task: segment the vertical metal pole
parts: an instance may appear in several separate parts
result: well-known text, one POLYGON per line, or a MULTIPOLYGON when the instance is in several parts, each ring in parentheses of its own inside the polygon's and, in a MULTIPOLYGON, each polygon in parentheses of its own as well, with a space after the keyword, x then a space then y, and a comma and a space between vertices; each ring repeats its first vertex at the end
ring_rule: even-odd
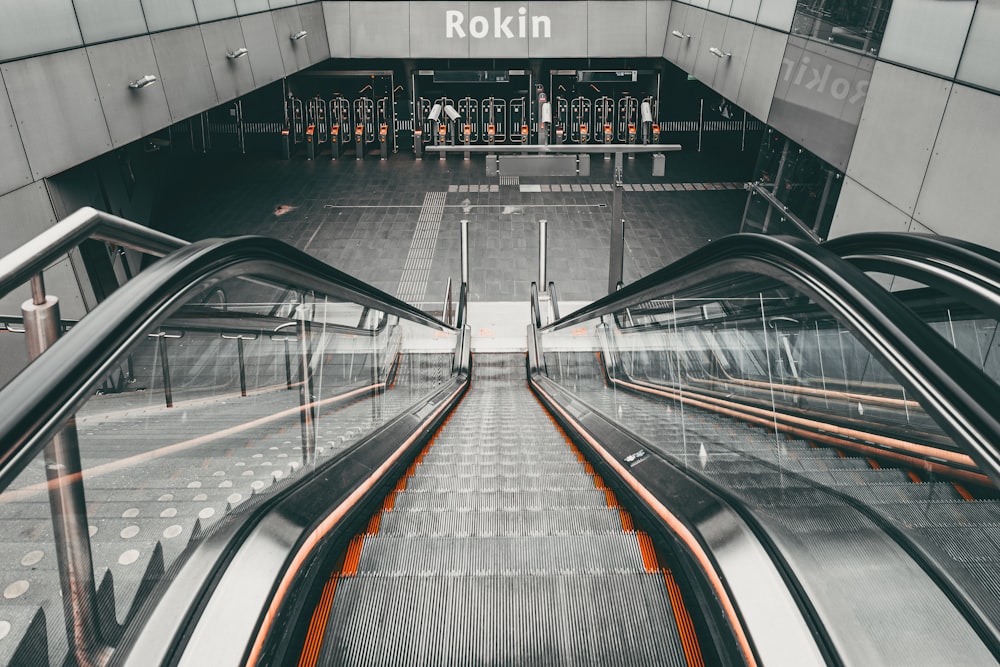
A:
MULTIPOLYGON (((111 650, 103 643, 100 628, 78 439, 74 418, 69 419, 45 446, 44 453, 56 552, 70 653, 77 664, 87 667, 107 661, 111 650)), ((46 295, 41 274, 31 279, 32 299, 21 304, 29 359, 36 359, 59 338, 60 317, 57 297, 46 295)))
POLYGON ((158 342, 158 352, 160 357, 166 407, 171 408, 173 407, 172 389, 167 350, 165 343, 166 337, 163 331, 153 335, 156 335, 158 342))
POLYGON ((469 221, 466 219, 461 219, 461 271, 462 283, 467 285, 469 282, 469 246, 468 225, 469 221))
POLYGON ((697 151, 701 153, 702 147, 703 116, 704 104, 704 98, 701 98, 699 105, 698 135, 698 147, 697 151))
POLYGON ((246 397, 247 393, 246 384, 245 362, 244 357, 244 340, 242 336, 237 336, 237 346, 241 395, 242 397, 246 397))
POLYGON ((286 390, 292 390, 292 383, 291 364, 289 346, 289 340, 287 337, 283 338, 285 368, 286 376, 286 390))
POLYGON ((745 141, 746 137, 747 121, 748 115, 746 111, 744 111, 743 122, 742 126, 741 147, 741 152, 745 151, 745 141))
POLYGON ((827 204, 834 176, 833 170, 827 171, 827 179, 820 200, 813 228, 813 231, 818 235, 821 227, 825 208, 827 204))
POLYGON ((546 275, 547 275, 546 267, 547 251, 547 220, 543 219, 539 221, 539 276, 538 280, 539 288, 544 293, 547 285, 546 275))
POLYGON ((614 293, 617 289, 618 284, 623 278, 624 244, 624 226, 622 193, 623 189, 622 178, 622 152, 620 148, 614 153, 614 170, 612 214, 610 248, 608 294, 614 293))
POLYGON ((303 464, 309 464, 315 462, 316 437, 312 391, 312 372, 310 362, 311 353, 310 346, 310 323, 307 317, 306 307, 304 303, 299 305, 299 314, 297 322, 297 336, 300 344, 299 349, 300 382, 299 387, 300 413, 303 464))

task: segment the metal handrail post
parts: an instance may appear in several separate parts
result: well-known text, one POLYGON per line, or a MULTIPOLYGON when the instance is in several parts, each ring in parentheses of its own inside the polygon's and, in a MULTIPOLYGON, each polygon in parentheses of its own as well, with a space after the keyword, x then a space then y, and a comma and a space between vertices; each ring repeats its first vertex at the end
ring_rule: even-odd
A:
POLYGON ((538 281, 539 289, 544 293, 548 284, 547 277, 547 219, 541 219, 539 229, 539 272, 538 281))
POLYGON ((461 219, 461 276, 463 285, 468 285, 469 281, 469 246, 468 225, 469 221, 466 219, 461 219))
POLYGON ((313 398, 313 383, 311 363, 310 334, 311 324, 307 306, 304 302, 298 306, 297 329, 297 337, 299 341, 299 360, 300 374, 299 391, 302 452, 303 464, 307 465, 315 462, 316 437, 313 398))
MULTIPOLYGON (((80 666, 104 665, 110 655, 110 648, 103 642, 99 618, 78 438, 74 417, 70 418, 45 446, 44 453, 55 544, 67 633, 71 654, 80 666)), ((35 360, 58 339, 60 323, 58 298, 46 295, 41 273, 31 278, 32 299, 21 304, 29 359, 35 360)))

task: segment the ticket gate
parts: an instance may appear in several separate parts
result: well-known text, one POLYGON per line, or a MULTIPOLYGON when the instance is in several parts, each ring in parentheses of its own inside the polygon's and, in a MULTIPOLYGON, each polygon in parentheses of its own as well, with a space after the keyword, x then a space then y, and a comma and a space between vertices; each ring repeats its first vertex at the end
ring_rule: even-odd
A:
POLYGON ((470 126, 469 141, 465 142, 463 133, 463 143, 475 143, 479 143, 481 134, 480 109, 480 101, 470 97, 466 97, 458 100, 456 109, 461 116, 464 123, 470 126))
POLYGON ((511 142, 525 144, 529 142, 529 134, 526 128, 530 128, 529 114, 525 99, 522 97, 509 100, 508 108, 508 116, 510 131, 508 137, 511 142))
POLYGON ((480 116, 483 132, 486 137, 486 143, 491 145, 505 143, 507 130, 507 103, 505 99, 490 96, 482 100, 480 107, 480 116))
POLYGON ((589 138, 589 133, 580 131, 593 126, 593 101, 586 97, 580 96, 572 100, 569 105, 570 111, 570 139, 575 143, 587 143, 585 136, 589 138))
POLYGON ((595 101, 594 106, 594 120, 596 127, 604 129, 595 136, 596 140, 601 143, 614 143, 614 128, 617 123, 616 113, 617 107, 612 97, 602 96, 595 101))
POLYGON ((287 116, 289 123, 290 137, 292 145, 297 145, 305 141, 306 122, 305 121, 305 111, 303 103, 301 99, 292 97, 288 98, 287 116))
POLYGON ((352 139, 352 128, 351 105, 349 100, 342 96, 337 96, 329 100, 328 107, 328 116, 331 128, 331 141, 332 159, 339 159, 341 151, 352 139))

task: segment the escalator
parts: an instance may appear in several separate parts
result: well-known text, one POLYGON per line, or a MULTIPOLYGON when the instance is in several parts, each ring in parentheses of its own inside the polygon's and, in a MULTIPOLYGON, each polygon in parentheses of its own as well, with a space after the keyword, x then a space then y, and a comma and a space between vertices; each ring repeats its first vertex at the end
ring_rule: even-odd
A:
MULTIPOLYGON (((891 295, 849 262, 884 272, 886 264, 776 239, 728 238, 575 313, 546 324, 536 297, 527 354, 471 354, 464 288, 438 319, 277 242, 255 238, 204 241, 181 248, 154 262, 47 348, 0 392, 0 558, 9 563, 0 620, 0 664, 38 665, 666 664, 670 665, 995 664, 1000 654, 995 493, 1000 428, 989 407, 1000 402, 988 352, 980 364, 936 334, 944 297, 919 290, 891 295), (105 378, 128 377, 111 392, 105 378)), ((52 263, 49 251, 0 260, 0 287, 6 290, 52 263)), ((972 313, 953 302, 951 329, 984 331, 993 314, 985 296, 972 313)))

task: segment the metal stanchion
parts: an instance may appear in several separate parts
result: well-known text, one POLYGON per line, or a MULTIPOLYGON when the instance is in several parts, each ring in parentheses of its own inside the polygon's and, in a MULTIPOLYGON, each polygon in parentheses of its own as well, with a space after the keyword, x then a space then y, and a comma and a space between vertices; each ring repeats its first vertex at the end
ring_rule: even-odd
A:
MULTIPOLYGON (((70 418, 45 446, 44 453, 56 552, 70 652, 77 664, 87 666, 102 664, 110 656, 110 648, 103 643, 97 609, 96 593, 81 464, 75 418, 70 418)), ((41 274, 31 279, 32 299, 21 305, 29 358, 36 359, 58 339, 60 332, 60 317, 57 297, 46 295, 41 274)))
POLYGON ((547 238, 547 220, 541 218, 539 229, 539 274, 538 283, 542 292, 544 292, 548 283, 546 278, 547 238))
POLYGON ((467 285, 469 282, 469 271, 468 256, 469 252, 468 239, 468 225, 469 221, 466 219, 461 219, 461 270, 462 282, 467 285))

